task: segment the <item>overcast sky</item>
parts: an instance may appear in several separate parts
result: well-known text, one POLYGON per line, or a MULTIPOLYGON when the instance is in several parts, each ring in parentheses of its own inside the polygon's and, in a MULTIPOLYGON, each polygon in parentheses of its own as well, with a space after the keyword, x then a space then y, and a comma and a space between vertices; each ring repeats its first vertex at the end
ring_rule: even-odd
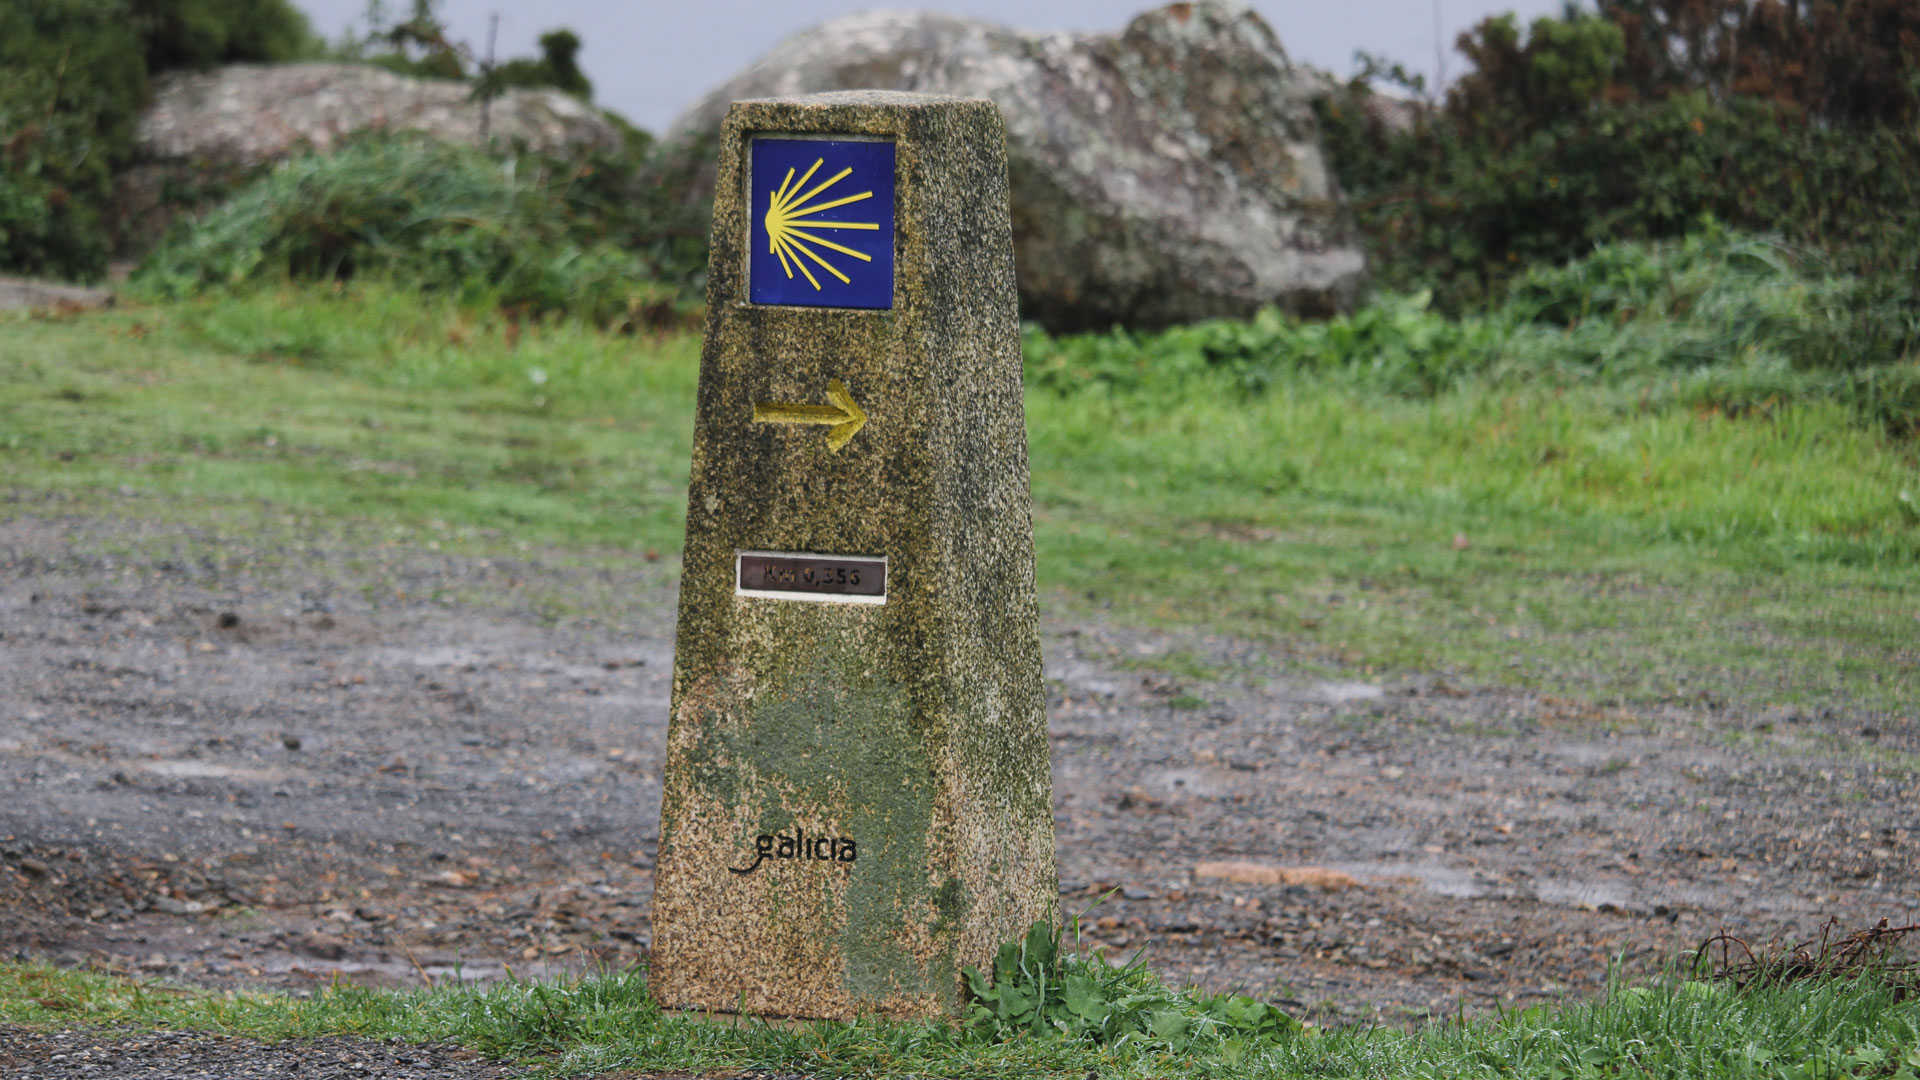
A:
MULTIPOLYGON (((929 7, 1029 30, 1117 30, 1135 13, 1155 5, 1149 0, 948 0, 924 5, 833 0, 680 0, 446 0, 443 11, 456 36, 484 52, 490 14, 500 14, 498 56, 533 55, 539 33, 557 26, 571 27, 583 38, 582 64, 595 86, 596 102, 618 111, 643 128, 662 131, 685 106, 790 34, 837 16, 878 7, 929 7)), ((1356 49, 1384 55, 1432 78, 1436 65, 1435 0, 1337 0, 1315 3, 1256 0, 1252 5, 1266 17, 1293 58, 1347 75, 1356 49)), ((1526 20, 1562 9, 1562 0, 1439 0, 1449 77, 1458 74, 1464 62, 1450 47, 1455 35, 1489 13, 1514 10, 1526 20)), ((296 0, 330 41, 361 17, 367 0, 296 0)), ((387 0, 388 10, 406 10, 411 0, 387 0)))

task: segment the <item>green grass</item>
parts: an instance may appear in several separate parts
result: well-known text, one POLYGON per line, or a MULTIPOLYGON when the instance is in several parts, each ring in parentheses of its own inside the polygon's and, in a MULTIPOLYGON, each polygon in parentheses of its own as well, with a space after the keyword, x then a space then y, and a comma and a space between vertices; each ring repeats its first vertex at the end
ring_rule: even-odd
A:
POLYGON ((1300 641, 1310 653, 1382 669, 1452 668, 1470 677, 1636 700, 1714 696, 1775 703, 1842 698, 1877 707, 1911 706, 1920 632, 1920 524, 1900 495, 1920 491, 1911 447, 1884 441, 1829 404, 1794 407, 1762 422, 1696 414, 1681 407, 1616 410, 1597 392, 1459 389, 1422 402, 1368 394, 1311 376, 1255 398, 1191 391, 1174 408, 1157 408, 1148 394, 1028 395, 1041 578, 1074 607, 1100 606, 1129 617, 1300 641))
POLYGON ((822 1076, 1055 1077, 1350 1077, 1549 1080, 1629 1076, 1742 1080, 1913 1079, 1920 1074, 1920 1003, 1872 982, 1820 984, 1738 993, 1714 984, 1670 980, 1614 992, 1602 1003, 1541 1006, 1464 1023, 1439 1023, 1411 1033, 1373 1027, 1300 1035, 1260 1049, 1219 1042, 1177 1053, 1152 1043, 1101 1044, 1082 1037, 990 1036, 947 1025, 872 1021, 787 1025, 663 1013, 648 995, 643 974, 633 972, 557 982, 512 982, 487 987, 388 992, 337 986, 306 998, 169 989, 38 965, 0 964, 0 1023, 66 1027, 84 1025, 202 1030, 274 1040, 338 1034, 450 1042, 559 1075, 589 1075, 614 1069, 707 1071, 760 1068, 822 1076))
MULTIPOLYGON (((1426 671, 1599 701, 1717 701, 1910 713, 1920 694, 1920 445, 1865 422, 1848 404, 1817 397, 1732 416, 1679 395, 1635 392, 1616 383, 1463 376, 1424 395, 1391 392, 1343 370, 1276 369, 1261 393, 1231 374, 1150 373, 1127 384, 1061 392, 1045 380, 1027 395, 1042 600, 1057 618, 1098 617, 1261 641, 1305 665, 1340 665, 1357 674, 1426 671)), ((525 328, 403 291, 356 285, 132 307, 62 321, 0 315, 0 498, 7 514, 86 514, 223 522, 234 528, 400 530, 406 543, 672 553, 681 540, 698 343, 694 337, 630 338, 563 323, 525 328)))
POLYGON ((131 490, 145 499, 133 513, 231 514, 264 508, 313 521, 363 520, 402 525, 427 540, 502 540, 560 546, 676 549, 681 540, 698 343, 695 338, 636 339, 570 326, 517 332, 502 320, 470 317, 453 305, 377 289, 342 295, 314 291, 148 307, 67 322, 0 321, 0 482, 15 496, 52 491, 89 501, 131 490))

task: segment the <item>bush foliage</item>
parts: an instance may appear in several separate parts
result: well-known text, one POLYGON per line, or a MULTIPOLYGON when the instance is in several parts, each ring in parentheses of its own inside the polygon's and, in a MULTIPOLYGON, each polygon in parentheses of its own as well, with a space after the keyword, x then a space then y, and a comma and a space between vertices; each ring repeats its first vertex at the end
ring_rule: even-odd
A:
POLYGON ((483 72, 476 84, 476 92, 491 95, 516 87, 552 87, 584 100, 591 100, 593 86, 579 66, 577 56, 582 44, 578 36, 568 29, 557 29, 541 35, 539 42, 542 54, 538 59, 513 59, 483 72))
POLYGON ((1679 237, 1710 219, 1755 232, 1778 233, 1854 272, 1911 281, 1920 226, 1920 143, 1911 127, 1920 105, 1920 5, 1903 0, 1602 0, 1597 13, 1538 19, 1524 35, 1511 15, 1485 20, 1458 43, 1475 68, 1454 86, 1444 106, 1407 130, 1393 131, 1369 115, 1363 82, 1320 103, 1331 154, 1369 242, 1377 276, 1391 289, 1433 287, 1442 309, 1458 311, 1498 300, 1504 284, 1536 264, 1565 262, 1609 242, 1679 237))
POLYGON ((137 281, 159 294, 177 296, 243 284, 284 280, 344 280, 366 274, 537 315, 565 313, 603 325, 627 327, 674 322, 684 310, 681 297, 698 289, 698 276, 674 236, 674 222, 614 211, 622 183, 636 174, 631 162, 569 164, 532 158, 498 158, 475 149, 412 138, 366 137, 329 154, 308 155, 287 162, 190 227, 177 231, 139 270, 137 281))
POLYGON ((1247 393, 1263 393, 1297 371, 1325 373, 1400 396, 1430 397, 1471 378, 1496 383, 1592 384, 1619 388, 1622 407, 1651 407, 1675 401, 1736 415, 1762 414, 1800 400, 1843 402, 1865 422, 1897 435, 1920 435, 1920 305, 1883 279, 1838 272, 1818 255, 1772 240, 1715 229, 1678 241, 1610 244, 1563 266, 1535 266, 1516 278, 1505 301, 1485 312, 1449 317, 1433 309, 1429 293, 1385 295, 1354 313, 1323 322, 1303 322, 1270 310, 1247 322, 1215 321, 1144 336, 1123 330, 1058 339, 1030 329, 1025 346, 1029 383, 1063 394, 1153 392, 1171 383, 1195 379, 1228 380, 1247 393))
POLYGON ((303 16, 284 0, 8 0, 0 5, 0 185, 0 270, 86 279, 103 275, 109 250, 103 217, 114 171, 129 155, 137 112, 147 96, 149 74, 177 66, 199 66, 236 60, 284 61, 311 49, 314 43, 303 16))
MULTIPOLYGON (((0 206, 0 271, 90 280, 104 275, 109 252, 108 209, 114 174, 131 156, 136 116, 148 97, 150 76, 173 68, 203 68, 230 62, 280 62, 322 54, 324 48, 291 0, 0 0, 0 206)), ((466 78, 468 49, 448 39, 436 0, 415 0, 410 18, 393 22, 374 4, 368 38, 344 46, 344 53, 414 74, 466 78)), ((543 58, 511 61, 494 70, 487 92, 507 86, 551 85, 586 99, 592 90, 578 66, 579 38, 561 29, 542 37, 543 58)), ((619 168, 619 162, 571 163, 585 169, 619 168)), ((637 170, 628 166, 620 174, 631 181, 637 170)), ((445 258, 424 257, 425 262, 443 266, 445 258)), ((645 137, 626 129, 644 150, 645 137)))
POLYGON ((0 271, 50 273, 66 277, 96 277, 104 272, 107 252, 100 216, 114 168, 124 157, 146 88, 143 46, 126 5, 115 0, 11 0, 0 4, 0 162, 0 271))
POLYGON ((148 70, 155 73, 174 68, 203 69, 226 62, 276 62, 319 53, 321 45, 303 14, 287 0, 132 0, 132 14, 144 40, 144 55, 148 70))
POLYGON ((486 56, 477 56, 472 44, 456 39, 442 16, 443 0, 412 0, 404 19, 391 12, 384 0, 370 0, 364 19, 365 33, 349 35, 339 48, 342 55, 414 77, 460 80, 473 79, 476 97, 492 97, 509 88, 550 87, 590 102, 593 87, 577 61, 584 42, 572 31, 561 27, 547 32, 538 38, 541 54, 539 58, 513 58, 494 65, 486 56))

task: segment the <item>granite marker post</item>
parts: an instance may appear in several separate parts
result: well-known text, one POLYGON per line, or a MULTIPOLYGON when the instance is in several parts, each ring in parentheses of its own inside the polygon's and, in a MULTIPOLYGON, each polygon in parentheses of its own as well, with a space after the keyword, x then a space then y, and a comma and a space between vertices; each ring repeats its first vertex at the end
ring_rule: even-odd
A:
POLYGON ((997 944, 1056 912, 1057 892, 1004 135, 999 112, 987 101, 865 91, 735 103, 723 124, 664 788, 651 981, 663 1005, 811 1017, 946 1015, 962 1004, 962 966, 988 963, 997 944))

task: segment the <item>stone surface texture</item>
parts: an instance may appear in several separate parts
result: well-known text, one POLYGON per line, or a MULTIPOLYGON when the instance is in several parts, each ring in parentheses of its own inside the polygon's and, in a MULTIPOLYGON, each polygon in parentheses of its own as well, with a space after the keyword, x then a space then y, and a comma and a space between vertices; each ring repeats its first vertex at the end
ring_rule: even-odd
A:
MULTIPOLYGON (((306 147, 326 151, 353 134, 376 130, 413 132, 445 140, 479 144, 482 108, 465 82, 411 78, 366 65, 315 62, 281 65, 234 64, 202 73, 171 73, 155 81, 153 102, 142 115, 137 130, 137 157, 148 162, 183 161, 249 166, 280 160, 306 147)), ((490 136, 540 152, 619 147, 620 134, 596 109, 558 91, 514 89, 493 100, 490 107, 490 136)))
POLYGON ((0 1075, 10 1080, 197 1080, 216 1077, 220 1080, 491 1080, 512 1075, 514 1070, 457 1047, 339 1037, 269 1043, 208 1033, 114 1029, 43 1031, 8 1024, 0 1027, 0 1075))
POLYGON ((663 800, 651 983, 664 1005, 799 1016, 936 1016, 962 1004, 962 970, 1057 907, 1050 773, 1038 635, 1019 343, 1002 121, 989 101, 861 92, 735 104, 720 135, 707 327, 700 380, 663 800), (747 305, 745 155, 750 133, 863 135, 896 141, 895 293, 891 311, 747 305), (889 557, 889 597, 883 606, 736 597, 733 559, 740 549, 889 557), (750 423, 756 401, 820 402, 830 379, 841 379, 870 419, 840 451, 828 451, 823 428, 750 423), (755 836, 795 831, 858 842, 854 863, 769 860, 749 875, 755 836))
POLYGON ((874 12, 835 20, 788 40, 695 105, 675 123, 676 135, 694 136, 715 130, 730 101, 754 97, 872 88, 984 97, 999 105, 1008 127, 1014 232, 1024 313, 1056 329, 1162 325, 1218 316, 1244 316, 1269 303, 1312 316, 1349 308, 1365 278, 1364 254, 1324 154, 1309 100, 1324 82, 1294 68, 1270 27, 1252 10, 1224 2, 1175 4, 1139 15, 1120 34, 1027 34, 972 20, 929 13, 874 12))
POLYGON ((112 291, 0 275, 0 311, 19 309, 35 310, 74 311, 111 306, 115 300, 112 291))

